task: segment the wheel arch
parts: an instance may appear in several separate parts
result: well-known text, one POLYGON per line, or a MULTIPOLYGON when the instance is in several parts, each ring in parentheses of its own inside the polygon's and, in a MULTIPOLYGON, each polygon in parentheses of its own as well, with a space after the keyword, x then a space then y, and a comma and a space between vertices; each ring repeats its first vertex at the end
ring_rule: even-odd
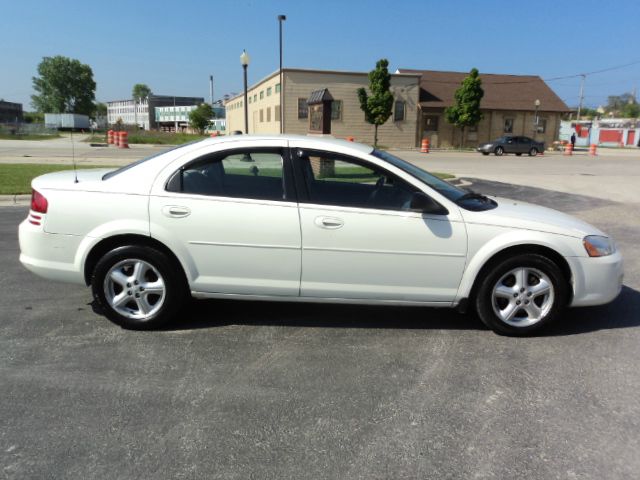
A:
POLYGON ((571 303, 574 291, 572 282, 573 280, 573 273, 569 264, 562 254, 546 245, 522 243, 524 244, 511 245, 496 252, 488 258, 485 261, 478 270, 470 287, 466 292, 460 292, 462 299, 458 302, 465 307, 471 300, 475 298, 480 281, 487 272, 497 264, 505 259, 516 255, 529 254, 537 254, 546 257, 555 263, 560 269, 566 282, 569 294, 568 304, 571 303))
POLYGON ((96 265, 102 256, 115 248, 128 245, 135 245, 151 247, 161 251, 169 257, 175 264, 183 278, 185 285, 189 284, 184 267, 176 255, 163 243, 151 237, 138 234, 121 234, 105 238, 101 240, 93 246, 87 255, 84 264, 84 279, 87 286, 91 284, 91 277, 96 265))

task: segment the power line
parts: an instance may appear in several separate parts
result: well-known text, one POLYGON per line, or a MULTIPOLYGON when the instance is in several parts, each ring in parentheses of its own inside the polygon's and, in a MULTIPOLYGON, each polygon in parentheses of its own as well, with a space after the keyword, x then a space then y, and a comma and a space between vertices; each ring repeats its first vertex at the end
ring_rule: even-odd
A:
POLYGON ((564 79, 582 77, 586 76, 605 72, 619 69, 638 64, 640 64, 640 60, 635 61, 621 65, 606 68, 594 71, 584 73, 576 74, 565 76, 556 77, 545 79, 545 81, 552 81, 564 79))

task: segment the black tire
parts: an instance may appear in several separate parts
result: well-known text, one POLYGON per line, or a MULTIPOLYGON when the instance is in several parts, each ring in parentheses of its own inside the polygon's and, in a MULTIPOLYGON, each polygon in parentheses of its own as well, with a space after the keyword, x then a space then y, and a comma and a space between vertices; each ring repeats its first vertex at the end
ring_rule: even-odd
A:
POLYGON ((525 254, 507 258, 498 262, 483 273, 475 298, 476 311, 483 323, 498 334, 520 336, 531 334, 558 317, 566 306, 569 293, 568 283, 559 267, 547 257, 537 254, 525 254), (526 272, 525 288, 523 292, 518 286, 516 275, 511 274, 515 272, 526 272), (534 293, 535 288, 541 291, 546 283, 550 284, 549 294, 534 293), (494 294, 494 289, 501 288, 500 295, 504 294, 505 290, 510 291, 508 299, 494 294), (513 318, 504 321, 498 314, 506 315, 513 310, 513 318), (532 317, 530 313, 531 310, 540 312, 539 319, 532 317), (514 286, 509 285, 511 275, 515 280, 514 286), (536 277, 539 283, 535 283, 536 277))
POLYGON ((482 155, 487 156, 489 155, 489 152, 482 152, 481 151, 482 155))
POLYGON ((158 328, 174 318, 187 297, 188 290, 181 266, 163 252, 151 247, 132 245, 115 248, 104 255, 98 262, 92 274, 91 283, 93 297, 102 311, 111 321, 127 329, 144 330, 158 328), (108 295, 115 304, 118 296, 122 300, 119 306, 114 306, 107 297, 108 295), (121 282, 112 280, 119 277, 121 282), (136 267, 140 273, 136 275, 136 267))
POLYGON ((496 156, 502 156, 504 153, 504 149, 501 147, 497 147, 494 152, 496 156))
POLYGON ((533 147, 528 151, 529 156, 537 156, 538 153, 538 149, 534 147, 533 147))

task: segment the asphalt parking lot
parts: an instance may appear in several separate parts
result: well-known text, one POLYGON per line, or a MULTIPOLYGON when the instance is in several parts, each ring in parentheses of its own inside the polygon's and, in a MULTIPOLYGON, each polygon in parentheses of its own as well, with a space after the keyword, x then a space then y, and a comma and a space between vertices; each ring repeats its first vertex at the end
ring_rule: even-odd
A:
POLYGON ((607 306, 569 310, 560 321, 535 338, 504 338, 487 331, 475 318, 440 309, 371 307, 223 301, 195 302, 177 323, 160 332, 124 331, 93 312, 89 289, 43 280, 24 270, 18 262, 17 225, 26 215, 26 207, 0 207, 0 394, 0 462, 3 478, 164 478, 277 479, 556 478, 627 479, 637 477, 640 465, 640 268, 635 250, 640 233, 638 204, 468 178, 477 190, 548 205, 588 220, 613 235, 626 258, 625 286, 619 299, 607 306))

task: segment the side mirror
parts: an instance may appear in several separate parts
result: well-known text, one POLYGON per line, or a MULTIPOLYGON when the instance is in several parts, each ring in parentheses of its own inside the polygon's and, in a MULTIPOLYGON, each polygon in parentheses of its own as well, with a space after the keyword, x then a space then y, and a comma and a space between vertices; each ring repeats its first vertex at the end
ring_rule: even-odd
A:
POLYGON ((438 203, 429 196, 422 192, 415 192, 412 197, 410 205, 410 210, 422 213, 437 215, 448 215, 449 211, 443 206, 438 203))

